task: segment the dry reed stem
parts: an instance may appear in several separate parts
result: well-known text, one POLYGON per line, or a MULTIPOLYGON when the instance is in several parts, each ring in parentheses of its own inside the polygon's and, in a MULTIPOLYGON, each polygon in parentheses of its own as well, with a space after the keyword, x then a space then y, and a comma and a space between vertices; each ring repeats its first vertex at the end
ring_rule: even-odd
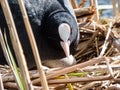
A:
POLYGON ((96 12, 94 18, 94 19, 97 23, 99 20, 99 14, 98 5, 98 1, 96 0, 90 0, 90 6, 94 6, 96 8, 96 12))
POLYGON ((83 7, 86 1, 87 0, 82 0, 78 6, 78 8, 79 8, 83 7))
POLYGON ((112 22, 110 22, 109 26, 107 31, 108 31, 104 42, 103 47, 100 53, 100 56, 103 56, 107 48, 108 44, 108 40, 110 36, 111 31, 112 29, 111 30, 112 24, 112 22))
POLYGON ((0 75, 0 90, 4 90, 3 81, 2 80, 1 73, 0 75))
MULTIPOLYGON (((97 65, 93 66, 89 66, 81 69, 77 69, 77 71, 89 72, 93 71, 91 72, 100 71, 108 71, 108 69, 106 65, 97 65)), ((13 75, 14 74, 9 74, 8 72, 8 74, 2 77, 2 79, 4 83, 7 82, 14 82, 15 81, 13 75)), ((38 71, 30 71, 31 74, 30 75, 31 79, 35 80, 33 79, 39 78, 39 74, 38 71)), ((120 65, 110 65, 110 67, 114 70, 119 70, 120 66, 120 65)), ((51 72, 55 72, 53 71, 48 73, 48 74, 53 73, 51 72)))
MULTIPOLYGON (((107 76, 103 76, 91 77, 93 76, 89 77, 87 77, 81 78, 83 77, 78 78, 74 78, 74 77, 70 79, 64 79, 52 80, 48 80, 49 85, 50 84, 55 84, 53 83, 58 84, 60 84, 63 83, 61 84, 65 83, 69 83, 73 82, 71 83, 82 82, 87 82, 91 81, 89 82, 94 81, 108 80, 112 80, 116 82, 120 82, 120 79, 118 78, 114 79, 110 76, 112 75, 105 75, 107 76), (89 79, 90 78, 92 79, 89 79)), ((103 69, 109 70, 105 67, 108 67, 104 65, 99 65, 102 67, 96 66, 98 67, 94 66, 88 67, 87 71, 91 70, 89 71, 92 72, 90 71, 94 72, 93 68, 94 69, 97 71, 103 69)), ((5 78, 4 76, 3 81, 6 86, 6 84, 13 84, 9 82, 12 82, 10 81, 9 81, 10 77, 7 82, 6 80, 5 82, 4 82, 4 78, 5 78)), ((110 64, 111 68, 118 70, 117 69, 119 70, 119 65, 117 66, 111 66, 110 64)), ((117 59, 116 57, 109 57, 109 59, 113 59, 114 60, 118 59, 118 61, 120 57, 118 55, 117 59)), ((38 72, 37 75, 35 75, 36 76, 31 78, 38 78, 39 77, 38 72)), ((35 84, 39 85, 37 84, 41 83, 39 81, 35 83, 33 84, 35 84)), ((84 69, 79 69, 82 70, 84 71, 86 69, 82 68, 84 69)), ((37 71, 34 71, 35 74, 37 74, 35 72, 37 71)), ((53 72, 55 71, 51 72, 50 73, 55 73, 53 72)), ((8 76, 5 77, 8 78, 8 76)), ((85 68, 87 68, 86 66, 85 68)), ((49 73, 47 74, 49 75, 49 73)), ((106 57, 105 58, 106 60, 106 57)), ((77 69, 78 71, 78 68, 77 69)))
POLYGON ((76 17, 80 18, 83 17, 93 15, 93 14, 95 11, 94 7, 84 7, 82 8, 78 8, 74 9, 74 10, 76 17))
POLYGON ((22 49, 19 39, 17 33, 15 25, 13 19, 9 6, 7 0, 2 0, 1 3, 2 8, 7 22, 8 28, 9 26, 10 35, 12 42, 13 47, 16 54, 16 55, 20 69, 22 76, 25 87, 26 90, 32 90, 31 87, 32 89, 31 82, 29 76, 28 70, 26 62, 22 49))
POLYGON ((109 58, 105 58, 106 63, 108 71, 112 79, 113 77, 114 79, 113 71, 109 63, 110 59, 109 61, 109 58))
MULTIPOLYGON (((105 65, 97 65, 93 66, 89 66, 81 69, 79 69, 85 72, 96 71, 98 71, 107 70, 107 66, 105 65)), ((111 65, 110 63, 111 68, 114 70, 119 70, 120 66, 119 64, 115 65, 111 65)))
POLYGON ((16 89, 14 90, 18 89, 17 84, 14 82, 6 82, 5 84, 4 82, 4 87, 8 89, 12 89, 10 90, 14 89, 12 90, 16 89))
MULTIPOLYGON (((95 37, 95 44, 97 56, 99 56, 99 50, 98 43, 98 39, 99 38, 95 37)), ((93 23, 93 30, 96 31, 96 28, 94 20, 93 23)))
POLYGON ((76 0, 70 0, 72 5, 73 9, 76 8, 77 8, 76 0))
MULTIPOLYGON (((116 70, 117 69, 119 69, 119 56, 118 59, 116 56, 115 59, 116 57, 117 63, 118 65, 112 65, 107 62, 108 66, 104 65, 100 65, 103 67, 99 68, 99 64, 98 66, 92 66, 91 68, 89 67, 85 67, 88 69, 85 69, 87 72, 87 70, 90 71, 94 71, 91 69, 95 69, 96 71, 99 70, 103 69, 108 70, 108 68, 110 73, 112 73, 112 71, 110 69, 113 68, 116 70)), ((96 78, 93 77, 93 80, 90 80, 92 81, 96 80, 95 81, 97 80, 97 81, 101 80, 103 80, 105 77, 105 80, 113 80, 112 76, 111 78, 112 74, 111 75, 107 75, 103 77, 100 76, 100 79, 98 80, 96 78)), ((104 25, 96 25, 96 28, 101 32, 102 32, 106 33, 107 31, 107 29, 103 27, 107 27, 104 25)), ((76 81, 73 79, 72 81, 72 79, 68 82, 82 82, 86 81, 85 82, 89 81, 87 77, 85 78, 80 78, 83 80, 78 80, 78 78, 76 78, 76 81)), ((49 79, 50 78, 51 78, 61 75, 59 72, 59 70, 58 69, 57 74, 55 72, 57 71, 55 71, 51 74, 49 74, 48 72, 49 79), (55 76, 51 77, 53 76, 50 77, 49 75, 53 75, 52 74, 55 74, 55 76)), ((64 78, 62 82, 62 79, 60 82, 55 80, 53 81, 54 80, 49 80, 49 83, 57 83, 55 82, 59 83, 63 83, 61 82, 66 83, 67 83, 68 78, 67 80, 65 79, 64 78)), ((86 30, 87 33, 88 31, 91 35, 91 33, 95 33, 95 31, 91 31, 94 29, 92 27, 92 30, 87 27, 84 28, 89 30, 86 30)), ((115 83, 119 83, 120 81, 120 79, 119 78, 115 78, 114 81, 115 83)), ((35 76, 32 76, 33 79, 36 78, 40 77, 39 76, 38 72, 35 76)), ((82 53, 85 54, 89 52, 89 53, 93 53, 91 51, 93 50, 88 48, 90 50, 87 52, 82 53)), ((66 69, 64 72, 64 69, 63 69, 60 71, 62 74, 65 73, 66 69)), ((40 80, 39 78, 37 82, 36 80, 36 83, 34 82, 32 83, 35 83, 35 84, 41 82, 40 81, 40 80)), ((110 57, 110 59, 113 59, 114 57, 110 57)), ((73 71, 77 69, 79 67, 75 67, 77 68, 73 70, 73 71)), ((81 69, 80 67, 80 70, 83 70, 85 70, 83 69, 85 68, 81 69)), ((79 55, 80 58, 83 56, 79 55)), ((66 72, 67 74, 68 72, 69 71, 66 72)), ((7 80, 8 79, 5 80, 6 82, 7 80)), ((105 57, 104 60, 106 59, 105 57)), ((116 62, 115 60, 114 63, 116 62)), ((87 87, 82 87, 85 88, 87 87)), ((98 46, 100 46, 99 44, 98 46)), ((70 69, 72 69, 71 67, 70 69)), ((4 82, 4 78, 3 81, 4 82)), ((12 82, 12 79, 11 80, 12 82)), ((9 83, 9 80, 8 81, 9 83)), ((92 89, 92 86, 91 87, 92 89)))
POLYGON ((94 4, 96 9, 95 20, 97 22, 99 22, 99 17, 100 19, 99 15, 98 4, 98 0, 94 0, 94 4))
POLYGON ((94 1, 93 0, 89 0, 90 7, 91 6, 95 5, 94 4, 94 1))
MULTIPOLYGON (((74 71, 78 69, 78 68, 82 68, 87 66, 92 65, 96 63, 98 63, 104 60, 104 57, 98 57, 96 58, 90 59, 90 60, 83 63, 81 63, 76 65, 70 66, 72 67, 67 67, 63 69, 56 71, 53 72, 47 75, 47 79, 55 78, 55 77, 69 73, 74 71)), ((40 81, 39 77, 38 79, 36 79, 32 81, 34 85, 35 84, 38 83, 40 81)))
MULTIPOLYGON (((5 88, 7 88, 11 90, 18 90, 17 85, 15 82, 5 82, 4 84, 5 88)), ((42 90, 42 87, 37 87, 33 86, 33 89, 36 90, 42 90)))
POLYGON ((43 70, 40 57, 39 54, 35 40, 32 30, 31 26, 30 25, 26 10, 24 4, 25 3, 21 0, 18 0, 20 6, 24 21, 26 27, 27 33, 28 34, 32 49, 35 59, 35 60, 37 67, 38 71, 39 71, 41 83, 43 87, 44 90, 49 90, 47 83, 47 82, 44 71, 43 70))
POLYGON ((116 2, 116 0, 111 0, 113 8, 114 16, 118 15, 117 14, 116 2))
POLYGON ((118 12, 120 15, 120 0, 118 0, 118 12))
POLYGON ((115 79, 114 80, 115 83, 120 83, 120 78, 117 78, 115 79))
POLYGON ((98 35, 98 31, 94 32, 96 33, 93 33, 93 35, 89 41, 87 42, 85 47, 80 51, 74 55, 76 59, 78 59, 80 54, 84 53, 90 45, 93 41, 94 42, 95 37, 98 35))
POLYGON ((88 89, 93 88, 103 83, 100 81, 96 81, 86 84, 79 89, 82 90, 90 90, 88 89))
POLYGON ((120 85, 118 84, 114 84, 116 85, 111 85, 108 87, 109 88, 105 90, 120 90, 120 85))
POLYGON ((56 71, 51 74, 47 75, 47 79, 55 78, 55 77, 66 74, 67 73, 72 72, 78 69, 78 68, 82 68, 87 66, 92 65, 96 63, 98 63, 104 60, 104 57, 99 57, 91 59, 90 60, 83 63, 77 64, 70 67, 67 67, 58 71, 56 71))
POLYGON ((67 79, 60 79, 52 80, 48 80, 48 83, 51 84, 60 84, 63 83, 61 84, 66 83, 71 83, 82 82, 86 82, 99 81, 108 80, 112 80, 113 78, 112 79, 110 75, 103 75, 105 76, 100 76, 92 77, 94 76, 88 77, 79 77, 67 79))
MULTIPOLYGON (((66 86, 65 84, 51 84, 53 85, 49 85, 49 90, 61 90, 67 87, 66 86)), ((9 88, 11 90, 15 89, 16 90, 17 90, 17 84, 13 82, 5 82, 4 84, 5 88, 9 88)), ((33 86, 34 90, 42 90, 44 89, 40 86, 33 86)), ((3 90, 4 90, 4 89, 3 88, 3 90)))

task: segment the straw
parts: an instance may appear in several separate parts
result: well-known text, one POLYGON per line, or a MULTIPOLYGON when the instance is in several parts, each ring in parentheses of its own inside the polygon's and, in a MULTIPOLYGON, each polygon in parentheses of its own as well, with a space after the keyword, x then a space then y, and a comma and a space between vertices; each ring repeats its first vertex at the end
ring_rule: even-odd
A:
POLYGON ((9 28, 11 40, 12 42, 13 48, 15 52, 19 67, 20 67, 20 71, 23 79, 23 82, 25 86, 25 90, 33 90, 32 84, 31 83, 29 74, 26 62, 24 61, 26 61, 24 56, 22 48, 18 37, 15 25, 13 19, 9 6, 7 0, 2 0, 1 3, 1 4, 5 17, 6 20, 9 28))
POLYGON ((24 4, 25 3, 21 0, 18 0, 21 10, 23 17, 27 32, 31 45, 32 49, 35 59, 36 64, 40 75, 41 83, 43 87, 43 90, 49 90, 46 78, 45 74, 42 67, 41 61, 37 47, 33 33, 30 25, 26 10, 24 4))
POLYGON ((115 0, 111 0, 113 7, 114 16, 116 16, 117 13, 116 2, 115 0))
POLYGON ((0 75, 0 90, 4 90, 4 88, 2 78, 1 73, 0 75))

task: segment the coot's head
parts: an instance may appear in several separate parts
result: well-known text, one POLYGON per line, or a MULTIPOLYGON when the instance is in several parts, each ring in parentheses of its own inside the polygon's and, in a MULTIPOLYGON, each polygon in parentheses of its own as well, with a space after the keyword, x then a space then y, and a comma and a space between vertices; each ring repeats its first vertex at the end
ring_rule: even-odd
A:
POLYGON ((67 57, 74 52, 77 46, 79 39, 79 34, 77 24, 75 19, 69 12, 63 11, 57 11, 52 13, 47 17, 45 25, 45 29, 44 34, 45 32, 46 37, 50 43, 50 45, 54 47, 54 48, 59 50, 63 52, 65 57, 67 57))

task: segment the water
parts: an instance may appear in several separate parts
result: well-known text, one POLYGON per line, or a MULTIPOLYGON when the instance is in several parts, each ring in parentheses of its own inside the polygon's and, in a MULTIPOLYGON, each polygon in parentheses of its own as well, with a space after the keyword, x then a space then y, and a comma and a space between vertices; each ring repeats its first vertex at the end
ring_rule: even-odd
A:
MULTIPOLYGON (((110 18, 114 16, 114 14, 112 9, 107 9, 105 10, 100 10, 101 13, 100 14, 101 18, 110 18)), ((98 5, 111 5, 111 0, 98 0, 98 5)), ((89 1, 91 0, 86 0, 87 2, 86 1, 85 6, 89 6, 89 1)), ((76 0, 77 3, 80 3, 81 0, 76 0)))

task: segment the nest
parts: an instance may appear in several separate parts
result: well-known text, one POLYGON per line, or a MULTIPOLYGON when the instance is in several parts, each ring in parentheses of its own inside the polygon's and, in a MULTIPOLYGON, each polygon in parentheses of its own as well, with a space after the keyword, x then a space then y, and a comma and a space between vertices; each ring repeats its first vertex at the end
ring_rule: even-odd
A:
MULTIPOLYGON (((119 15, 115 17, 112 19, 105 18, 103 19, 99 19, 98 16, 96 7, 92 5, 89 7, 84 7, 84 2, 85 4, 86 0, 82 0, 80 4, 78 5, 75 4, 74 0, 71 0, 72 4, 73 7, 76 15, 81 36, 80 37, 80 41, 76 52, 74 56, 77 60, 77 64, 69 67, 63 68, 55 68, 47 69, 46 68, 45 73, 47 80, 48 85, 50 90, 90 90, 119 90, 120 88, 119 82, 120 82, 120 55, 120 34, 119 36, 120 30, 119 31, 120 25, 120 19, 119 15)), ((13 72, 9 66, 0 66, 1 77, 0 79, 5 88, 9 90, 10 89, 18 89, 18 87, 14 77, 13 72)), ((31 81, 33 85, 31 86, 36 90, 42 90, 42 86, 45 86, 42 84, 41 86, 39 75, 39 71, 37 70, 30 70, 29 73, 31 81)))

